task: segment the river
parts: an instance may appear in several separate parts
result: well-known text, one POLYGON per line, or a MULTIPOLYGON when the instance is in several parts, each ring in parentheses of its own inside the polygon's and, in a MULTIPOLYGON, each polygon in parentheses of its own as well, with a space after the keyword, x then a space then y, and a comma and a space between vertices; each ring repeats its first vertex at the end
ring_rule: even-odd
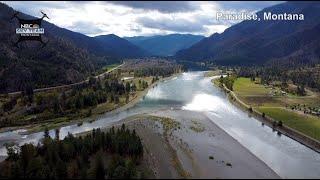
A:
MULTIPOLYGON (((225 94, 211 83, 211 78, 204 77, 204 72, 187 72, 171 79, 160 83, 156 86, 148 91, 145 97, 140 100, 136 105, 129 109, 119 113, 107 114, 90 123, 89 122, 83 123, 80 127, 76 124, 63 127, 60 130, 60 138, 64 137, 69 133, 75 134, 96 128, 108 126, 117 121, 133 115, 139 114, 156 112, 162 110, 172 110, 177 109, 181 110, 201 112, 260 159, 264 162, 282 178, 320 178, 320 154, 301 144, 283 135, 280 136, 270 128, 261 124, 258 120, 252 117, 229 102, 225 94)), ((16 130, 16 131, 0 133, 0 155, 5 155, 6 151, 3 145, 7 142, 14 142, 21 145, 25 143, 37 143, 43 136, 43 132, 34 133, 26 135, 22 135, 23 130, 16 130)), ((54 130, 50 130, 50 136, 54 137, 54 130)))

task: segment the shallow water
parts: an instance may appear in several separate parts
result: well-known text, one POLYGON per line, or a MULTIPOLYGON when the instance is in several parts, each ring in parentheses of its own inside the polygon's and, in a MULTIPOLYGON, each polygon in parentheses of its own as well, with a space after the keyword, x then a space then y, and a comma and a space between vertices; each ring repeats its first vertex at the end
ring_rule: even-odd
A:
MULTIPOLYGON (((179 109, 200 112, 207 116, 212 121, 234 138, 265 163, 283 178, 320 178, 320 154, 297 142, 285 136, 279 136, 270 128, 266 126, 262 126, 260 122, 246 113, 239 109, 229 102, 224 93, 212 85, 211 79, 203 76, 205 72, 188 72, 170 80, 160 83, 155 87, 149 90, 146 96, 139 101, 135 106, 125 111, 114 114, 107 114, 92 123, 83 123, 80 127, 76 124, 60 128, 60 137, 63 138, 69 133, 74 134, 90 130, 94 128, 105 127, 115 122, 132 115, 145 113, 149 113, 161 110, 179 109)), ((20 135, 21 130, 17 131, 0 133, 0 155, 5 155, 6 152, 3 146, 5 142, 15 142, 21 144, 30 142, 37 143, 43 136, 43 132, 34 133, 27 135, 20 135)), ((53 129, 49 134, 54 137, 53 129)))

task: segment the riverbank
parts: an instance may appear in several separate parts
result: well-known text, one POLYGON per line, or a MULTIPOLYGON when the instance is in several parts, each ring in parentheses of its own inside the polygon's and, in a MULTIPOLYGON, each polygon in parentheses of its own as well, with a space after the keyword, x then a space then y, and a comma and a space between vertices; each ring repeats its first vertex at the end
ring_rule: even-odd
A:
POLYGON ((265 114, 264 114, 247 104, 241 100, 239 98, 234 92, 229 89, 223 84, 222 86, 213 80, 212 81, 214 85, 221 88, 223 91, 227 93, 229 100, 243 110, 249 113, 255 117, 264 124, 268 125, 270 127, 274 129, 272 130, 278 131, 279 136, 280 135, 282 134, 306 146, 319 153, 320 153, 320 142, 317 140, 293 129, 284 124, 280 125, 282 126, 277 125, 278 121, 265 114))
MULTIPOLYGON (((32 123, 29 125, 22 125, 18 126, 4 127, 0 128, 0 133, 6 132, 8 131, 12 131, 23 128, 24 129, 30 129, 41 124, 41 125, 50 126, 53 128, 69 124, 70 123, 76 119, 77 119, 84 115, 83 111, 90 111, 87 109, 85 109, 76 114, 76 116, 70 119, 70 117, 61 117, 49 119, 43 122, 39 123, 32 123), (67 121, 69 122, 64 122, 67 121)), ((64 91, 80 85, 82 85, 89 82, 89 78, 86 78, 88 79, 79 82, 70 84, 55 86, 43 88, 35 89, 34 88, 33 93, 40 93, 58 91, 64 91)), ((125 64, 126 63, 121 63, 123 64, 118 64, 110 66, 106 66, 111 68, 108 68, 103 72, 93 77, 96 79, 100 78, 109 73, 119 68, 125 64)), ((22 94, 21 90, 16 92, 12 92, 5 95, 0 93, 0 97, 5 98, 18 96, 22 94)), ((42 129, 46 128, 43 126, 42 129)), ((2 105, 1 103, 0 106, 2 105)))
POLYGON ((191 111, 179 110, 166 110, 154 112, 150 114, 130 116, 112 125, 120 127, 123 122, 128 128, 135 129, 137 133, 142 139, 144 150, 144 161, 149 168, 153 171, 154 177, 159 178, 278 178, 280 177, 264 163, 238 142, 206 117, 203 113, 191 111))
POLYGON ((96 108, 100 106, 99 111, 92 110, 92 108, 89 109, 85 109, 82 111, 88 111, 91 109, 91 114, 89 117, 85 117, 77 116, 72 119, 65 120, 64 121, 65 117, 61 117, 57 118, 62 120, 57 121, 55 119, 44 122, 21 126, 9 127, 2 128, 0 129, 0 133, 11 131, 13 131, 22 129, 26 130, 21 134, 29 134, 35 132, 43 131, 45 128, 52 129, 53 129, 73 124, 78 124, 80 125, 85 122, 90 122, 94 121, 100 117, 102 116, 106 116, 123 111, 130 108, 140 101, 141 98, 146 95, 148 91, 152 88, 153 88, 159 83, 170 79, 175 77, 179 75, 181 73, 177 73, 168 77, 162 78, 150 85, 148 87, 141 91, 137 91, 135 95, 129 99, 129 102, 122 105, 118 104, 112 107, 105 108, 104 109, 103 104, 98 104, 96 108))

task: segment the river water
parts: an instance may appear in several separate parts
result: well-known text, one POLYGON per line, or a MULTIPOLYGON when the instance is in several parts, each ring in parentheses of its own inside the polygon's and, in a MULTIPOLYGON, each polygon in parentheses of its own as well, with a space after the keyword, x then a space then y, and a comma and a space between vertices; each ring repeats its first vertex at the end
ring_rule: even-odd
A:
MULTIPOLYGON (((320 154, 297 142, 283 135, 280 136, 270 128, 266 126, 262 126, 261 122, 250 116, 229 102, 225 94, 211 84, 211 78, 204 77, 204 72, 187 72, 169 80, 160 83, 155 87, 149 90, 146 96, 139 101, 136 105, 129 109, 119 113, 107 114, 102 116, 95 121, 90 123, 83 123, 80 127, 76 124, 67 126, 60 128, 60 138, 64 137, 69 133, 74 134, 90 130, 94 128, 105 127, 126 117, 139 114, 156 112, 162 110, 180 109, 184 110, 200 112, 204 114, 212 121, 234 138, 256 156, 263 161, 282 178, 320 178, 320 154)), ((43 132, 34 133, 27 135, 22 135, 24 130, 19 130, 15 131, 0 133, 0 155, 5 155, 6 151, 3 145, 8 142, 14 142, 21 145, 25 143, 37 143, 43 136, 43 132)), ((54 138, 54 129, 49 133, 54 138)))

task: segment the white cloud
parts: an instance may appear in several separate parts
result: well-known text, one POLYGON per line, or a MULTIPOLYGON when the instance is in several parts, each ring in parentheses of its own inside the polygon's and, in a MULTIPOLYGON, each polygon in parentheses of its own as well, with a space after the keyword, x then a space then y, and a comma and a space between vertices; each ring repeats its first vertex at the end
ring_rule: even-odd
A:
POLYGON ((216 11, 238 11, 242 10, 249 11, 256 11, 268 6, 276 3, 274 2, 209 2, 204 1, 196 2, 138 2, 62 2, 52 1, 48 2, 44 1, 38 2, 33 1, 27 2, 21 2, 17 1, 9 2, 3 2, 22 12, 35 16, 40 16, 40 10, 44 10, 50 18, 48 21, 62 27, 91 36, 106 34, 115 34, 119 36, 131 36, 178 33, 186 33, 199 34, 209 36, 216 32, 220 33, 233 24, 238 22, 232 21, 226 21, 222 22, 216 21, 216 11))

